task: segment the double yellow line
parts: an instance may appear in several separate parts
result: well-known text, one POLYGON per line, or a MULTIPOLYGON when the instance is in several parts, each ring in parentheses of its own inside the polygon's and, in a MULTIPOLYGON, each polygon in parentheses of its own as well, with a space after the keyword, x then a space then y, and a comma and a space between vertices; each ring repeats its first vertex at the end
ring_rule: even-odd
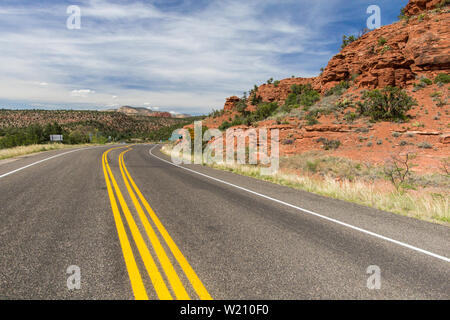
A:
POLYGON ((127 234, 117 202, 117 198, 128 226, 130 232, 154 289, 159 299, 169 300, 173 299, 173 293, 176 299, 186 300, 190 298, 170 259, 162 245, 157 234, 149 221, 148 215, 173 256, 181 268, 192 287, 200 299, 208 300, 212 299, 210 295, 157 216, 133 180, 124 162, 124 154, 133 149, 128 148, 119 155, 119 167, 126 188, 135 208, 146 235, 150 241, 154 253, 167 280, 168 287, 133 217, 108 163, 108 155, 110 151, 124 147, 116 147, 108 150, 103 154, 102 161, 103 170, 116 226, 126 266, 134 295, 137 300, 147 300, 148 296, 127 234))

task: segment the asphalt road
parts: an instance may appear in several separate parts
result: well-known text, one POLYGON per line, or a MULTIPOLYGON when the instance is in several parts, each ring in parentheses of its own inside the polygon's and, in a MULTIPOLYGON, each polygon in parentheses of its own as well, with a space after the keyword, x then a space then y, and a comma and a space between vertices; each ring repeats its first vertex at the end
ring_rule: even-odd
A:
POLYGON ((295 190, 246 177, 194 165, 187 165, 181 168, 167 162, 168 158, 152 146, 136 146, 101 147, 72 151, 56 151, 0 162, 0 299, 171 299, 392 299, 450 299, 450 235, 449 228, 295 190), (81 272, 81 289, 69 291, 67 267, 77 265, 81 272), (381 273, 380 289, 368 289, 368 266, 378 266, 381 273))

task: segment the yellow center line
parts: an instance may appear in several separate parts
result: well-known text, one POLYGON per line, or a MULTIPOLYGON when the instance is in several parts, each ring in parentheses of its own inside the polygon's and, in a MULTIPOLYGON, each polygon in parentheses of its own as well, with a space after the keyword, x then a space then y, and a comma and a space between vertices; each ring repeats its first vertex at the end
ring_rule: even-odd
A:
POLYGON ((128 149, 120 154, 119 159, 120 170, 127 189, 134 205, 137 211, 141 221, 152 244, 157 256, 178 300, 186 300, 190 299, 188 294, 183 285, 167 255, 159 240, 146 215, 143 210, 130 185, 123 169, 124 164, 123 155, 128 152, 132 149, 128 149))
POLYGON ((171 251, 177 261, 186 275, 195 291, 201 300, 212 300, 212 298, 199 278, 187 260, 183 255, 155 213, 152 209, 147 201, 135 183, 128 171, 124 161, 122 161, 123 168, 128 178, 142 203, 149 214, 153 222, 164 239, 171 251))
POLYGON ((107 154, 112 150, 118 148, 113 148, 104 152, 102 158, 102 163, 103 171, 110 201, 117 230, 120 244, 121 244, 122 251, 125 263, 130 280, 134 296, 136 300, 148 300, 148 298, 142 279, 133 254, 120 214, 114 194, 108 176, 106 169, 105 162, 107 162, 107 154))
POLYGON ((123 196, 119 188, 109 165, 107 159, 105 159, 106 168, 111 178, 112 184, 116 192, 118 198, 132 235, 142 259, 145 267, 154 287, 159 299, 164 300, 171 300, 172 296, 169 291, 160 273, 138 228, 135 222, 123 196))

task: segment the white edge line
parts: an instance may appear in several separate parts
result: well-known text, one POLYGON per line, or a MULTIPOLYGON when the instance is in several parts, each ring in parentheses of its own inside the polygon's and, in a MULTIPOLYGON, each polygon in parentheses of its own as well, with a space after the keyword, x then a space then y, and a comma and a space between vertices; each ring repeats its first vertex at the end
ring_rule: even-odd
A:
POLYGON ((90 149, 94 148, 98 148, 96 147, 90 147, 86 148, 82 148, 73 150, 59 154, 40 160, 25 166, 6 173, 1 175, 0 174, 0 179, 15 173, 23 170, 30 167, 41 163, 58 157, 78 151, 90 149))
POLYGON ((433 257, 442 260, 446 262, 450 262, 449 258, 433 253, 394 239, 357 227, 340 221, 317 213, 285 202, 256 192, 231 183, 221 180, 182 166, 173 163, 157 156, 152 153, 153 149, 159 145, 155 145, 154 147, 149 150, 150 155, 162 161, 170 164, 177 167, 219 182, 239 189, 258 196, 304 212, 309 214, 332 222, 372 236, 410 249, 433 257))

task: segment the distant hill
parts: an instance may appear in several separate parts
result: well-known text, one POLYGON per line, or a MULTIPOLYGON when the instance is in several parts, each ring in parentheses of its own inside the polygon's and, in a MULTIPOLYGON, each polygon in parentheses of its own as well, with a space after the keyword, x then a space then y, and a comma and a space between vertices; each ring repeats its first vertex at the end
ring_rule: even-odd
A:
POLYGON ((59 128, 53 134, 64 134, 65 138, 74 137, 73 139, 66 140, 74 143, 85 142, 86 138, 93 134, 106 138, 110 137, 115 141, 138 138, 144 140, 154 141, 165 140, 171 137, 172 130, 183 127, 198 118, 191 118, 181 119, 169 117, 158 117, 140 114, 136 113, 128 114, 124 112, 85 111, 63 110, 14 110, 0 109, 0 148, 22 145, 22 137, 31 133, 33 137, 37 131, 40 136, 46 127, 51 126, 59 128))
POLYGON ((155 111, 148 108, 140 107, 123 106, 118 109, 107 110, 107 111, 112 112, 117 112, 132 116, 134 115, 145 116, 163 118, 187 118, 191 117, 191 115, 183 114, 177 114, 168 112, 160 111, 155 111))

